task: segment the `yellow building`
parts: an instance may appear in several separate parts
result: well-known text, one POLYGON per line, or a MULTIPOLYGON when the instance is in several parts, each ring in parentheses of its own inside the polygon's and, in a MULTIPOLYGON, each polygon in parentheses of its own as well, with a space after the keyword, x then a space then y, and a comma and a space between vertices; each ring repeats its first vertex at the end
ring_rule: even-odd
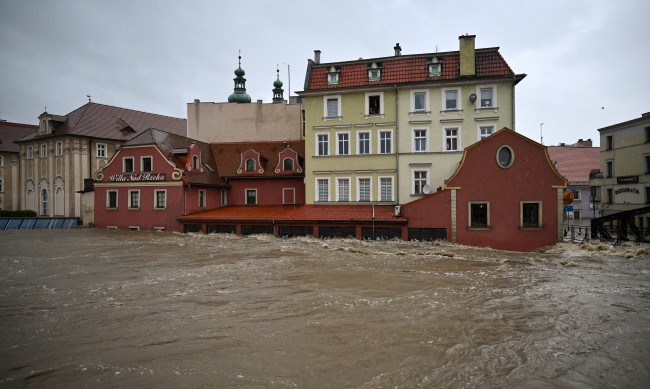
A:
POLYGON ((337 203, 360 202, 403 204, 412 201, 444 184, 444 180, 452 174, 460 161, 464 148, 504 127, 514 128, 514 87, 526 75, 514 74, 496 48, 475 49, 475 36, 460 36, 460 51, 409 55, 402 55, 399 43, 394 48, 394 56, 333 63, 321 63, 319 50, 308 64, 304 91, 297 93, 302 97, 305 115, 306 179, 306 203, 337 203))
MULTIPOLYGON (((596 208, 600 212, 600 216, 606 216, 617 212, 635 209, 650 205, 650 113, 645 113, 639 118, 598 129, 600 136, 600 171, 593 174, 590 183, 596 208)), ((635 224, 640 228, 650 228, 650 214, 636 216, 635 224)))

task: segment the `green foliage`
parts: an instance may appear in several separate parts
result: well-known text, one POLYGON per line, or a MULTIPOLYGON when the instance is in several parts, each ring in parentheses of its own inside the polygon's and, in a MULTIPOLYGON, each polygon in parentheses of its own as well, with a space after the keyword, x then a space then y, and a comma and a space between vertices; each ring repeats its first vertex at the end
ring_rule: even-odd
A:
POLYGON ((0 217, 36 217, 37 215, 36 211, 32 210, 20 210, 14 211, 4 210, 0 210, 0 217))

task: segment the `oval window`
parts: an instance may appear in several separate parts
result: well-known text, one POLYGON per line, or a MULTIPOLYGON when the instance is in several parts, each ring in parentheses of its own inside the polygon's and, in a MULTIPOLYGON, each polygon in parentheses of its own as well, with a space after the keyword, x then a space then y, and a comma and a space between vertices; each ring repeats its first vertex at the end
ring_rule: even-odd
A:
POLYGON ((503 146, 501 147, 500 147, 497 153, 497 161, 500 167, 505 168, 507 168, 511 166, 513 162, 514 158, 514 154, 512 150, 509 146, 503 146))

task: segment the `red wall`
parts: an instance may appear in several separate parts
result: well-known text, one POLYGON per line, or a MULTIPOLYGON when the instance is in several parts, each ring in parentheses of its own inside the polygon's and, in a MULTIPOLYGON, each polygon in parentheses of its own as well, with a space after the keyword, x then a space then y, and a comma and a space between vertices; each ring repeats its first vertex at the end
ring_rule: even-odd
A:
POLYGON ((449 190, 444 190, 426 196, 410 203, 403 207, 402 215, 408 219, 408 227, 413 228, 445 228, 447 231, 447 236, 450 240, 451 226, 451 216, 450 207, 451 195, 449 190))
POLYGON ((232 186, 228 191, 228 205, 245 205, 245 189, 257 189, 257 205, 283 205, 283 188, 295 188, 295 204, 304 204, 305 200, 305 188, 302 177, 297 178, 251 179, 231 179, 228 183, 232 186))
POLYGON ((447 183, 447 188, 460 187, 456 193, 457 215, 457 242, 462 244, 488 247, 518 251, 529 251, 541 247, 555 244, 558 239, 558 210, 557 189, 552 186, 563 186, 565 182, 551 166, 543 146, 509 130, 502 130, 467 150, 460 169, 447 183), (490 201, 490 230, 468 230, 468 205, 469 201, 490 201), (520 229, 520 201, 542 201, 542 228, 534 230, 520 229), (496 152, 503 145, 509 145, 514 150, 514 163, 508 168, 501 168, 496 161, 496 152))
POLYGON ((181 231, 181 224, 175 219, 187 210, 187 214, 201 210, 198 206, 198 191, 202 189, 206 190, 206 209, 220 207, 220 189, 207 187, 186 186, 180 185, 182 181, 172 179, 173 168, 154 146, 137 148, 127 148, 119 151, 116 155, 102 171, 103 175, 102 180, 98 180, 95 189, 95 226, 101 228, 114 225, 120 229, 126 229, 132 226, 137 226, 142 230, 151 230, 155 227, 165 227, 166 231, 181 231), (110 176, 123 174, 123 157, 134 157, 135 174, 141 174, 140 161, 140 156, 151 156, 153 160, 153 174, 165 174, 165 182, 110 182, 110 176), (154 194, 156 189, 163 189, 167 191, 166 209, 154 209, 154 194), (128 202, 129 190, 140 190, 140 209, 128 209, 128 202), (107 190, 118 190, 118 209, 107 209, 107 190))

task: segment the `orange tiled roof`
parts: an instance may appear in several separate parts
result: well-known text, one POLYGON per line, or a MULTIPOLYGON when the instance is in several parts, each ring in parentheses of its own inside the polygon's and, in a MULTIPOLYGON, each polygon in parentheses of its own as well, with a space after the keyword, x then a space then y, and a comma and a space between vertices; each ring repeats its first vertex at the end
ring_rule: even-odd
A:
MULTIPOLYGON (((444 80, 455 80, 460 78, 459 71, 460 52, 449 52, 447 53, 435 53, 362 60, 351 62, 312 64, 305 87, 305 91, 323 90, 378 85, 389 85, 444 80), (442 59, 441 76, 429 77, 427 63, 433 56, 442 59), (368 81, 368 65, 374 62, 382 62, 381 81, 368 81), (327 78, 327 71, 332 65, 340 68, 339 84, 328 85, 327 78)), ((498 48, 488 48, 486 49, 477 49, 475 53, 476 61, 476 77, 480 78, 485 77, 514 76, 514 73, 498 51, 498 48)))
MULTIPOLYGON (((241 164, 241 154, 251 149, 261 154, 262 166, 265 172, 254 177, 286 176, 286 174, 280 174, 273 172, 279 163, 279 153, 288 147, 298 153, 300 166, 304 171, 304 141, 292 140, 294 141, 252 142, 226 142, 212 143, 211 148, 217 162, 219 174, 223 177, 245 177, 245 175, 238 174, 237 171, 241 164)), ((303 172, 294 174, 303 177, 303 172)))

